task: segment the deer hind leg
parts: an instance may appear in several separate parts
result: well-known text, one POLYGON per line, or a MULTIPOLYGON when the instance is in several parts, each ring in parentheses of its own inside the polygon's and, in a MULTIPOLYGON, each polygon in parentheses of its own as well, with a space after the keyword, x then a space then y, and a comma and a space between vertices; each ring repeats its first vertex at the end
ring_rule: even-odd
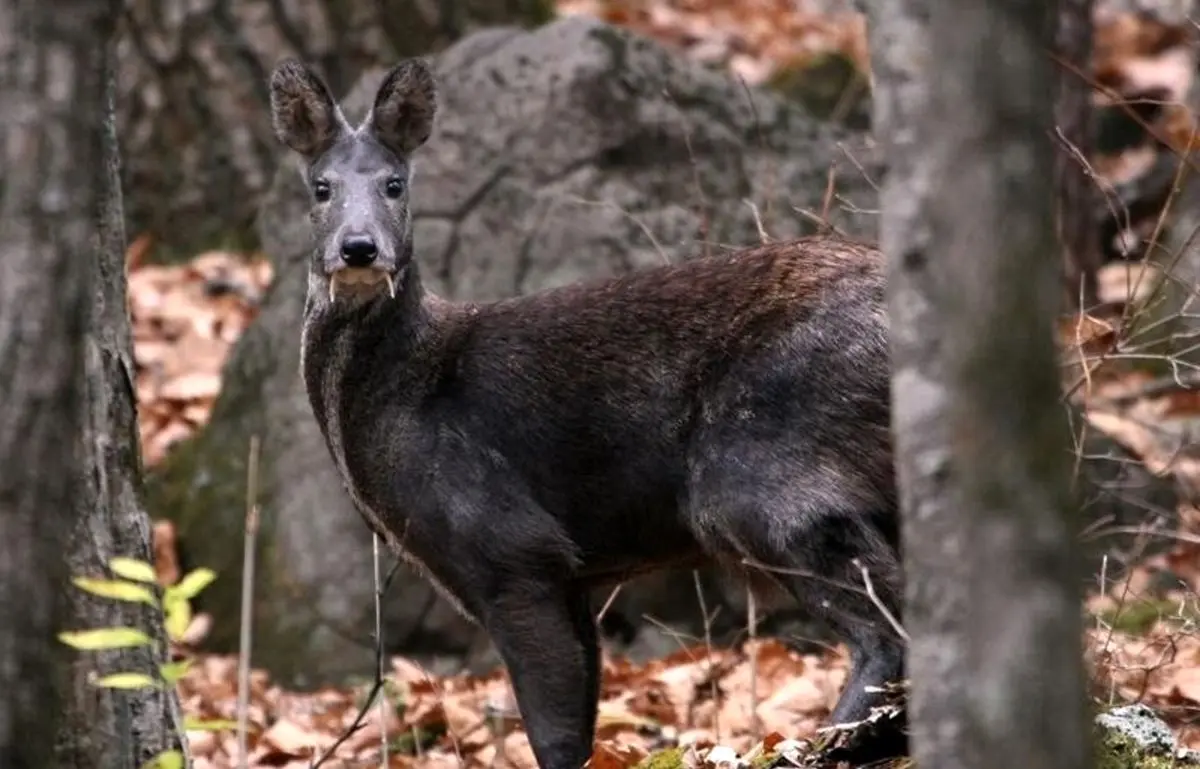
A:
POLYGON ((839 490, 854 488, 854 483, 844 483, 794 465, 786 469, 766 463, 747 463, 734 445, 726 444, 720 455, 713 453, 695 466, 690 491, 691 518, 698 537, 712 552, 754 563, 789 594, 803 612, 825 626, 850 649, 851 671, 831 719, 834 723, 861 720, 880 697, 866 690, 904 677, 904 648, 902 638, 880 606, 900 622, 901 594, 899 554, 894 534, 894 514, 885 500, 868 501, 870 495, 849 495, 839 490), (872 598, 865 587, 868 578, 876 598, 872 598))

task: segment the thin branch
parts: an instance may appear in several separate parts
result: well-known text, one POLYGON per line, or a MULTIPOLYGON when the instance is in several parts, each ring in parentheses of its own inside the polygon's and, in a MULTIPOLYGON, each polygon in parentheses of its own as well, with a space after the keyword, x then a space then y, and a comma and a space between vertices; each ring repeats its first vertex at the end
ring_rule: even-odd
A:
POLYGON ((759 237, 762 245, 770 244, 771 240, 765 229, 758 207, 751 199, 744 199, 743 201, 751 210, 759 237))
POLYGON ((910 640, 909 636, 897 619, 877 595, 868 570, 858 559, 854 559, 855 566, 860 569, 867 595, 875 606, 883 615, 897 633, 907 644, 910 640))
POLYGON ((757 628, 758 622, 756 596, 752 588, 747 583, 747 625, 749 637, 747 645, 750 649, 749 669, 750 685, 751 738, 755 744, 762 739, 762 726, 757 709, 759 704, 757 691, 758 677, 758 651, 757 628))
POLYGON ((1071 62, 1067 61, 1054 52, 1049 50, 1049 57, 1081 78, 1093 88, 1112 100, 1113 105, 1122 109, 1130 119, 1134 121, 1153 138, 1181 161, 1187 164, 1194 170, 1198 170, 1191 159, 1173 146, 1168 137, 1152 125, 1129 106, 1128 100, 1115 90, 1103 84, 1071 62))
MULTIPOLYGON (((696 593, 703 620, 704 637, 710 672, 713 667, 713 652, 711 628, 713 618, 709 615, 703 593, 700 576, 698 570, 693 570, 692 574, 696 593)), ((714 706, 713 715, 713 730, 717 743, 721 742, 721 733, 719 713, 720 709, 719 687, 715 676, 710 676, 711 694, 714 706)))
MULTIPOLYGON (((382 598, 383 594, 380 570, 380 537, 376 532, 372 539, 373 572, 374 588, 375 633, 380 642, 377 648, 381 651, 383 634, 382 625, 382 598)), ((380 697, 379 703, 381 754, 381 767, 388 767, 388 745, 386 697, 380 697)), ((382 681, 384 676, 384 655, 380 652, 377 656, 377 665, 376 674, 377 680, 382 681)), ((419 745, 419 739, 413 743, 419 745)))
POLYGON ((601 622, 606 615, 611 606, 624 585, 623 582, 617 584, 612 590, 597 614, 595 620, 597 624, 601 622))
MULTIPOLYGON (((383 671, 384 667, 384 649, 381 622, 381 602, 387 588, 399 565, 398 559, 381 585, 378 578, 379 571, 378 548, 379 538, 376 534, 374 538, 375 566, 375 604, 376 608, 375 655, 376 664, 372 686, 367 696, 351 724, 339 738, 322 753, 316 761, 310 764, 310 769, 317 769, 323 765, 346 740, 365 726, 364 719, 382 690, 384 685, 383 671)), ((381 728, 386 729, 384 724, 381 728)))
POLYGON ((260 441, 258 435, 253 435, 250 440, 248 459, 246 508, 240 617, 237 710, 238 769, 246 769, 248 765, 248 711, 250 684, 250 662, 252 643, 253 595, 257 533, 259 528, 260 510, 258 502, 260 457, 260 441))

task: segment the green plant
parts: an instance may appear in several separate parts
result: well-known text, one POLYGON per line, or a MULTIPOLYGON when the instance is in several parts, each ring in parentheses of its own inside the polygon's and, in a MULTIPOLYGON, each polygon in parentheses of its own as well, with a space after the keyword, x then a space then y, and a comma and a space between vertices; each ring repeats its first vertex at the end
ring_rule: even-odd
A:
MULTIPOLYGON (((179 642, 192 620, 191 601, 216 578, 216 573, 206 567, 191 571, 174 584, 160 589, 152 564, 127 557, 115 557, 107 563, 114 577, 109 579, 80 576, 73 577, 72 582, 77 588, 102 598, 145 604, 162 611, 165 631, 169 640, 179 642)), ((82 651, 112 650, 156 645, 154 639, 141 628, 115 626, 62 632, 57 636, 62 643, 82 651)), ((159 663, 154 671, 121 671, 97 677, 91 682, 96 686, 121 689, 165 688, 174 686, 186 673, 193 659, 185 657, 179 660, 159 663)), ((168 750, 159 754, 144 765, 141 769, 182 769, 185 762, 180 750, 168 750)), ((203 720, 185 715, 184 730, 220 730, 234 728, 237 723, 226 720, 203 720)), ((166 658, 165 650, 159 649, 156 658, 166 658)))

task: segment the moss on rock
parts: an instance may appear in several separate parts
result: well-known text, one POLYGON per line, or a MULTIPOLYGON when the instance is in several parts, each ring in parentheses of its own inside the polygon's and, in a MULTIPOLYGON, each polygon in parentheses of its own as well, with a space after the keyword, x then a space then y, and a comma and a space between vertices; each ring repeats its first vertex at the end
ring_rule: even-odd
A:
POLYGON ((838 52, 829 52, 780 68, 767 82, 768 87, 804 107, 819 119, 841 119, 858 128, 869 127, 869 86, 866 76, 848 56, 838 52))
POLYGON ((1115 731, 1098 728, 1096 735, 1096 748, 1095 763, 1096 769, 1171 769, 1175 767, 1192 765, 1186 762, 1181 763, 1168 752, 1158 753, 1140 744, 1133 738, 1115 731))
POLYGON ((687 748, 681 747, 674 747, 665 749, 652 753, 636 765, 634 769, 684 769, 684 755, 687 748))
POLYGON ((1181 751, 1171 730, 1155 711, 1142 703, 1113 709, 1096 717, 1094 729, 1096 769, 1167 769, 1173 767, 1200 766, 1200 757, 1194 751, 1181 751))

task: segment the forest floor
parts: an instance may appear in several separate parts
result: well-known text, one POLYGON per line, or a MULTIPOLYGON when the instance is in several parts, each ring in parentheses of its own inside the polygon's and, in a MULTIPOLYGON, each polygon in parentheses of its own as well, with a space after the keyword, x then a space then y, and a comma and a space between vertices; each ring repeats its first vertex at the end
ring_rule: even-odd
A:
MULTIPOLYGON (((628 767, 662 746, 693 745, 695 763, 715 765, 732 753, 744 756, 757 744, 813 737, 836 699, 846 674, 846 654, 840 647, 823 654, 800 654, 773 640, 750 641, 738 649, 710 649, 691 639, 681 639, 677 653, 641 666, 606 655, 596 768, 628 767)), ((209 251, 175 267, 149 263, 150 240, 137 237, 129 248, 129 291, 133 325, 142 448, 147 465, 159 463, 173 444, 203 427, 221 388, 221 367, 241 332, 250 324, 272 275, 262 256, 209 251)), ((1186 506, 1171 550, 1138 566, 1127 580, 1098 588, 1090 598, 1085 646, 1098 702, 1145 702, 1164 715, 1184 745, 1200 749, 1200 509, 1186 506), (1178 579, 1166 592, 1155 582, 1165 569, 1178 579)), ((505 674, 434 678, 408 660, 390 659, 385 711, 374 708, 326 766, 377 766, 385 733, 390 766, 534 766, 526 738, 512 716, 515 710, 505 674)), ((790 0, 560 0, 562 13, 590 13, 685 49, 691 55, 728 66, 754 84, 826 52, 839 52, 865 72, 868 63, 863 21, 853 15, 821 16, 790 0)), ((351 725, 370 684, 298 694, 275 686, 264 671, 253 672, 250 701, 250 766, 305 767, 351 725)), ((1110 90, 1096 98, 1102 102, 1149 91, 1182 103, 1195 69, 1195 49, 1184 44, 1185 35, 1143 21, 1121 18, 1104 21, 1099 31, 1094 78, 1110 90)), ((1200 490, 1200 462, 1163 445, 1155 424, 1200 414, 1200 398, 1183 387, 1097 413, 1091 426, 1112 436, 1157 475, 1173 475, 1200 490)), ((237 659, 201 653, 178 687, 187 713, 203 718, 235 719, 237 659)), ((1166 148, 1188 145, 1191 115, 1170 106, 1155 118, 1163 144, 1090 159, 1097 183, 1114 185, 1138 178, 1166 148)), ((233 731, 195 732, 188 734, 197 769, 235 766, 236 743, 233 731)), ((1144 388, 1145 372, 1122 370, 1081 390, 1081 399, 1144 388)), ((156 557, 160 574, 178 574, 169 523, 156 523, 156 557)), ((1109 265, 1101 282, 1110 296, 1128 291, 1131 281, 1126 268, 1109 265)), ((1085 319, 1091 345, 1120 335, 1110 322, 1085 319)), ((1068 318, 1062 327, 1069 353, 1080 323, 1068 318)), ((1129 230, 1144 235, 1158 213, 1130 223, 1129 230)), ((205 617, 196 616, 191 637, 202 636, 205 617)))

